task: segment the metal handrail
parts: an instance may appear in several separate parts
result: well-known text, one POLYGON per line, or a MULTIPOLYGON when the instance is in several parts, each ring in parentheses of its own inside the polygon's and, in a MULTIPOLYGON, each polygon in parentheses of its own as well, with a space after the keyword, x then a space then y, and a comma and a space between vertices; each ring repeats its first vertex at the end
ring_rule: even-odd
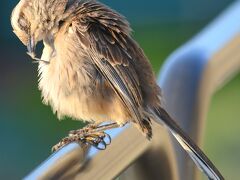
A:
MULTIPOLYGON (((166 62, 160 74, 159 83, 163 90, 166 109, 190 135, 197 143, 202 144, 204 126, 209 104, 212 94, 238 72, 240 68, 240 24, 238 18, 240 15, 240 1, 237 1, 220 16, 195 37, 172 54, 166 62)), ((165 179, 180 179, 189 180, 196 179, 196 175, 195 166, 177 144, 173 147, 171 139, 165 129, 158 126, 154 123, 153 126, 154 136, 151 142, 147 141, 134 127, 129 126, 125 128, 112 130, 107 132, 114 138, 112 144, 104 151, 98 151, 88 147, 75 144, 70 144, 51 156, 28 175, 24 178, 25 180, 40 179, 111 179, 120 175, 122 179, 154 179, 158 178, 165 179)))
POLYGON ((86 153, 88 148, 86 145, 81 147, 79 144, 74 143, 70 144, 51 156, 31 173, 23 179, 25 180, 42 179, 42 180, 49 179, 67 179, 75 177, 77 179, 104 179, 102 180, 111 179, 117 176, 127 168, 132 163, 145 152, 156 152, 156 150, 162 149, 161 151, 157 151, 158 153, 162 151, 162 154, 168 154, 168 158, 164 158, 160 156, 156 157, 152 157, 154 161, 156 160, 159 162, 164 162, 164 166, 163 170, 168 170, 168 173, 165 173, 166 179, 178 179, 178 175, 173 147, 167 132, 164 129, 153 123, 153 131, 156 132, 151 142, 146 139, 136 128, 131 126, 121 129, 111 130, 110 134, 114 137, 112 144, 105 151, 98 151, 95 149, 90 149, 87 156, 86 153))
MULTIPOLYGON (((166 104, 166 108, 173 118, 177 120, 181 127, 201 146, 203 142, 204 133, 204 129, 206 121, 206 117, 210 101, 213 94, 239 72, 240 66, 240 24, 237 17, 240 17, 240 1, 236 1, 200 33, 191 40, 181 47, 170 56, 163 67, 160 77, 159 83, 162 88, 166 104)), ((197 179, 195 166, 187 156, 186 154, 179 145, 175 143, 178 160, 178 165, 181 178, 180 179, 188 180, 197 179)))

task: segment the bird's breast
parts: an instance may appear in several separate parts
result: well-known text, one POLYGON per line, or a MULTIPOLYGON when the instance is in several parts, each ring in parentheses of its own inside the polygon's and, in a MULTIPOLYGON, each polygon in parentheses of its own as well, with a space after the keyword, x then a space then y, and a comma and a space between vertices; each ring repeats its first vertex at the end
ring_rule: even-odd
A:
POLYGON ((129 120, 129 115, 111 87, 91 62, 91 60, 82 52, 80 47, 76 47, 75 43, 68 43, 68 39, 64 42, 59 37, 60 41, 55 42, 56 55, 52 57, 52 50, 51 46, 45 46, 43 51, 42 58, 51 62, 48 64, 40 62, 39 67, 39 88, 42 92, 43 102, 51 106, 54 112, 56 112, 59 118, 67 116, 80 120, 93 121, 100 123, 109 120, 114 120, 122 124, 129 120))
MULTIPOLYGON (((90 121, 94 120, 98 122, 103 122, 110 118, 107 112, 113 111, 108 108, 113 108, 112 104, 112 100, 111 96, 112 90, 107 88, 102 89, 97 82, 99 77, 98 77, 96 69, 89 62, 89 60, 78 58, 78 61, 71 60, 71 61, 64 60, 57 55, 53 58, 48 60, 51 62, 48 64, 40 62, 39 67, 39 89, 41 90, 43 99, 43 103, 51 106, 53 110, 57 114, 59 118, 66 116, 74 118, 74 119, 90 121)), ((45 58, 49 56, 50 51, 44 49, 42 57, 45 58)))

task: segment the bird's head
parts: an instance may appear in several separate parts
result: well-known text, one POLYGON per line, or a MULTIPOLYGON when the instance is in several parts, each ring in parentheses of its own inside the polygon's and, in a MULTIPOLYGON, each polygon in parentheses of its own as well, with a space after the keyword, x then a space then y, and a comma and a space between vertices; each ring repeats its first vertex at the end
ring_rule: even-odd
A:
POLYGON ((13 28, 13 31, 25 46, 27 46, 28 52, 30 55, 35 57, 35 49, 37 42, 44 40, 49 35, 53 36, 57 32, 59 25, 59 21, 60 21, 65 9, 68 0, 21 0, 14 9, 12 13, 11 19, 11 23, 13 28))

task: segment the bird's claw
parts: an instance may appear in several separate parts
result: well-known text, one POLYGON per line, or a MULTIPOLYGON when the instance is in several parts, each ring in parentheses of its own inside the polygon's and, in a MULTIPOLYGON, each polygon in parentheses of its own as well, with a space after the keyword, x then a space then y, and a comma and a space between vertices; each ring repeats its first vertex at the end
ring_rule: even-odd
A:
POLYGON ((104 132, 88 133, 83 133, 83 131, 79 130, 81 131, 70 131, 69 136, 62 139, 59 143, 54 146, 53 145, 52 152, 53 152, 57 151, 65 146, 70 143, 73 142, 83 143, 91 145, 97 149, 100 150, 105 150, 107 146, 111 144, 111 139, 110 135, 104 132))
POLYGON ((97 149, 100 150, 105 150, 107 146, 111 144, 111 139, 110 135, 104 132, 99 133, 91 134, 87 136, 83 139, 83 142, 91 145, 97 149))

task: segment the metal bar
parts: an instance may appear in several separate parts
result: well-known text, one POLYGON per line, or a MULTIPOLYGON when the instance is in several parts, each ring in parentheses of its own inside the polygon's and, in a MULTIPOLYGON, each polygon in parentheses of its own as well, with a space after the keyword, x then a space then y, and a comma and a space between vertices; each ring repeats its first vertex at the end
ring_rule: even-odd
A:
MULTIPOLYGON (((163 170, 167 170, 167 174, 165 171, 162 173, 166 180, 172 179, 177 180, 178 175, 174 153, 174 152, 168 133, 157 124, 153 123, 153 129, 156 133, 151 141, 148 141, 136 128, 131 126, 126 128, 108 131, 114 138, 112 143, 105 151, 98 151, 93 149, 88 152, 88 156, 86 156, 86 151, 87 147, 81 148, 80 145, 74 143, 67 146, 51 156, 49 159, 44 162, 26 177, 23 179, 28 180, 36 179, 40 180, 53 179, 66 179, 66 177, 74 177, 77 179, 96 179, 101 180, 112 179, 122 173, 133 162, 144 153, 152 151, 156 154, 157 151, 158 156, 151 157, 155 161, 161 163, 165 166, 163 170), (160 155, 158 154, 164 152, 160 155), (71 172, 67 171, 71 170, 71 172)), ((156 172, 160 173, 161 172, 158 168, 156 172)))
MULTIPOLYGON (((222 86, 238 72, 240 68, 240 24, 237 18, 240 16, 240 1, 236 1, 214 21, 201 32, 191 40, 174 52, 167 60, 161 71, 159 83, 163 90, 164 99, 166 103, 165 106, 167 110, 179 123, 188 134, 197 142, 201 145, 203 140, 203 133, 210 100, 213 93, 222 86)), ((180 169, 181 179, 188 180, 196 179, 195 165, 191 161, 186 155, 186 153, 176 144, 176 150, 180 169)))
POLYGON ((25 180, 48 179, 65 179, 72 176, 75 176, 76 174, 83 166, 86 160, 85 156, 88 148, 87 147, 83 147, 81 148, 79 144, 75 143, 72 143, 57 152, 53 154, 45 161, 41 164, 33 171, 27 176, 23 179, 25 180))

